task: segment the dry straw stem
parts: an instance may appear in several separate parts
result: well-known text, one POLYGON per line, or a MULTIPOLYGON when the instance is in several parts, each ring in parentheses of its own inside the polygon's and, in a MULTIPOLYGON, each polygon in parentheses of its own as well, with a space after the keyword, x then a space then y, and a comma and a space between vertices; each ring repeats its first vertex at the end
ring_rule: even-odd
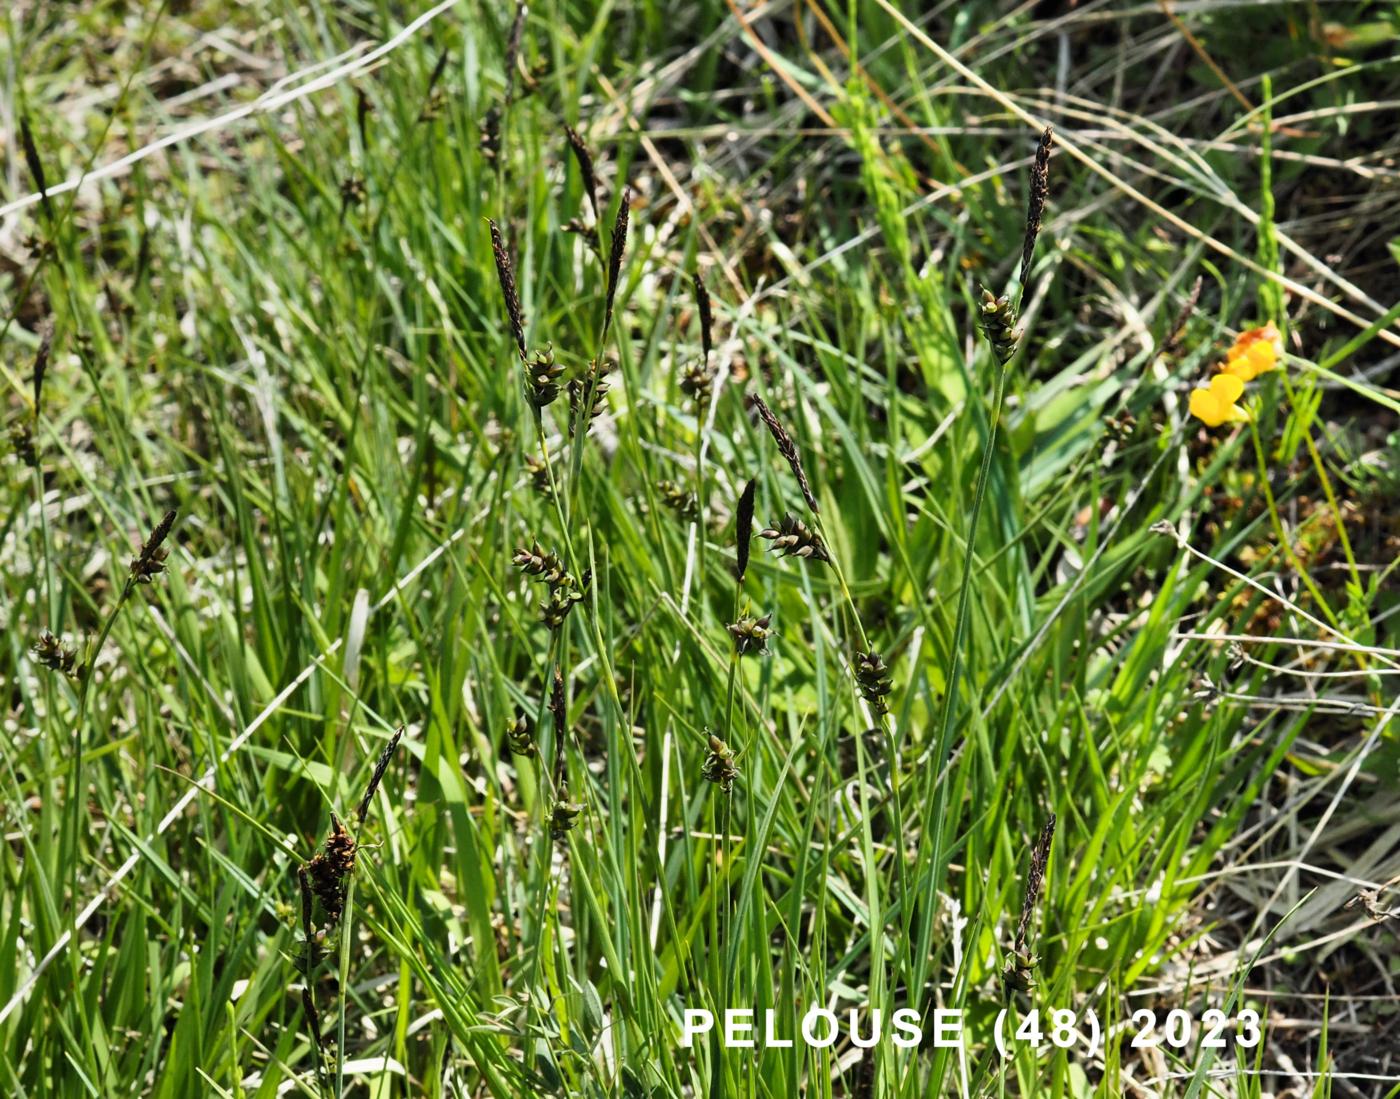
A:
POLYGON ((1053 142, 1053 127, 1046 126, 1039 141, 1030 177, 1030 188, 1019 278, 1020 294, 1024 296, 1035 247, 1041 228, 1043 214, 1048 193, 1048 172, 1050 153, 1053 142))
POLYGON ((805 501, 814 514, 819 513, 819 507, 804 471, 796 444, 761 397, 754 396, 753 401, 761 419, 774 439, 781 455, 785 458, 798 482, 805 501))
POLYGON ((388 742, 377 759, 371 779, 357 809, 357 823, 362 826, 365 820, 372 799, 386 771, 395 750, 404 734, 405 728, 401 725, 388 742))
POLYGON ((613 227, 608 262, 607 285, 604 320, 601 339, 605 340, 612 320, 615 296, 620 276, 622 261, 626 245, 630 214, 628 189, 624 187, 617 215, 613 227))
POLYGON ((693 275, 693 282, 701 329, 702 349, 705 362, 707 365, 712 349, 712 335, 713 319, 711 299, 708 290, 698 272, 693 275))
POLYGON ((498 225, 494 220, 488 219, 495 264, 508 318, 521 361, 527 358, 523 319, 511 260, 498 225))
POLYGON ((736 579, 742 584, 747 568, 750 554, 756 487, 756 479, 752 479, 745 485, 738 502, 736 517, 736 579))
POLYGON ((582 180, 593 214, 595 223, 601 219, 597 194, 598 188, 593 161, 589 150, 581 137, 571 126, 566 123, 564 129, 580 172, 582 180))

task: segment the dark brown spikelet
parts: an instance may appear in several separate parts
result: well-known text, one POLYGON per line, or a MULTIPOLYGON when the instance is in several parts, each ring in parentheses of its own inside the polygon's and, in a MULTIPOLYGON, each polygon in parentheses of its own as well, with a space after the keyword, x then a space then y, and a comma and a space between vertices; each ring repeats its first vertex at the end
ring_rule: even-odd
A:
POLYGON ((736 578, 741 582, 745 576, 749 559, 756 489, 756 478, 746 484, 739 499, 736 516, 736 578))
POLYGON ((367 147, 367 119, 373 108, 363 87, 355 86, 356 98, 356 121, 362 151, 367 147))
POLYGON ((302 1003, 307 1022, 307 1026, 319 1048, 324 1045, 322 1038, 320 1016, 309 984, 304 984, 302 991, 302 1003))
POLYGON ((356 842, 332 813, 332 830, 326 839, 322 850, 314 855, 306 867, 313 893, 320 900, 330 925, 337 923, 343 913, 349 877, 354 868, 356 856, 356 842))
POLYGON ((372 799, 386 771, 394 752, 404 733, 404 727, 400 726, 387 743, 378 757, 370 780, 357 810, 357 822, 363 825, 372 799))
POLYGON ((566 735, 567 721, 567 703, 563 678, 561 668, 557 665, 553 668, 549 709, 555 724, 555 729, 557 741, 561 746, 566 735))
POLYGON ((753 402, 758 411, 760 417, 774 439, 780 453, 784 457, 797 480, 805 501, 814 514, 819 512, 819 507, 803 468, 798 450, 794 441, 761 397, 754 396, 753 402))
POLYGON ((46 217, 52 221, 53 214, 48 193, 46 178, 43 165, 26 116, 20 119, 20 134, 23 151, 27 165, 41 199, 41 203, 46 217))
POLYGON ((71 646, 63 644, 55 635, 48 631, 43 631, 36 642, 31 647, 31 653, 38 664, 72 678, 81 679, 85 671, 85 665, 78 662, 76 649, 71 646))
POLYGON ((363 204, 367 197, 367 189, 365 181, 361 176, 351 175, 342 180, 339 186, 341 198, 340 217, 343 223, 345 216, 351 207, 357 207, 363 204))
POLYGON ((8 434, 11 447, 18 459, 24 464, 32 468, 38 468, 39 462, 33 420, 27 416, 23 416, 11 424, 8 434))
POLYGON ((493 105, 488 109, 479 126, 479 146, 482 156, 489 161, 494 161, 499 154, 500 146, 499 138, 502 113, 499 106, 493 105))
POLYGON ((1013 953, 1002 973, 1003 981, 1009 990, 1028 992, 1035 987, 1035 969, 1039 961, 1028 947, 1029 930, 1042 890, 1057 818, 1052 813, 1043 827, 1032 849, 1024 890, 1022 908, 1015 938, 1013 953))
POLYGON ((528 575, 538 578, 551 586, 572 585, 572 580, 563 562, 556 553, 544 551, 537 542, 530 548, 519 548, 512 559, 513 563, 528 575))
POLYGON ((707 365, 712 349, 712 329, 713 325, 712 302, 708 291, 698 272, 693 275, 693 281, 700 323, 703 356, 707 365))
POLYGON ((1056 816, 1052 812, 1042 829, 1032 850, 1025 886, 1022 909, 1016 936, 1016 948, 1018 953, 1024 950, 1030 926, 1042 889, 1056 823, 1056 816))
POLYGON ((152 583, 156 575, 165 571, 165 564, 169 551, 161 547, 172 528, 177 515, 176 509, 168 510, 143 544, 138 555, 131 560, 129 583, 144 584, 152 583))
POLYGON ((790 514, 786 514, 776 528, 768 528, 760 531, 759 536, 771 541, 773 550, 781 557, 792 556, 826 562, 831 561, 828 552, 818 533, 812 530, 790 514))
POLYGON ((1191 290, 1173 322, 1167 338, 1162 345, 1161 355, 1168 358, 1174 356, 1179 349, 1188 324, 1198 305, 1203 285, 1203 276, 1197 276, 1191 290))
POLYGON ((505 91, 505 104, 507 108, 514 100, 518 64, 527 14, 527 5, 523 2, 517 2, 515 13, 507 43, 504 59, 505 91))
POLYGON ((580 172, 581 179, 593 213, 595 222, 599 221, 600 215, 597 193, 597 183, 593 161, 589 150, 580 135, 569 125, 565 123, 564 128, 567 138, 580 172))
POLYGON ((627 239, 630 213, 628 189, 624 187, 612 233, 608 261, 608 269, 603 334, 605 338, 612 320, 615 297, 619 281, 627 239))
POLYGON ((151 233, 149 228, 143 227, 139 240, 133 273, 133 286, 140 286, 149 267, 151 251, 151 233))
POLYGON ((567 387, 569 406, 569 433, 571 437, 579 430, 581 425, 589 425, 600 416, 606 407, 606 396, 612 386, 606 378, 613 365, 611 361, 606 360, 600 365, 596 360, 591 362, 582 377, 570 380, 567 387))
POLYGON ((1019 278, 1020 292, 1023 296, 1031 266, 1035 247, 1042 224, 1042 219, 1048 192, 1048 169, 1053 137, 1052 127, 1046 126, 1038 144, 1030 179, 1030 188, 1019 278))
POLYGON ((523 319, 511 260, 499 228, 495 221, 488 219, 495 264, 508 318, 520 358, 524 361, 527 357, 523 319))
POLYGON ((33 366, 33 383, 34 411, 37 418, 40 408, 43 384, 46 373, 51 350, 54 333, 53 323, 50 319, 43 325, 40 335, 40 342, 33 366))
POLYGON ((703 411, 710 398, 715 378, 714 370, 703 360, 695 360, 681 368, 678 381, 678 386, 682 393, 696 405, 697 416, 703 411))
POLYGON ((313 932, 313 902, 314 896, 311 886, 306 865, 298 865, 297 870, 301 902, 301 917, 303 932, 308 949, 311 947, 313 932))
POLYGON ((714 734, 710 734, 708 738, 709 750, 702 766, 702 777, 718 786, 725 795, 731 793, 734 781, 738 774, 738 768, 733 751, 724 741, 714 734))
POLYGON ((445 97, 439 85, 450 56, 448 50, 444 49, 440 54, 431 73, 424 95, 424 103, 419 116, 419 122, 430 122, 436 119, 442 111, 445 97))
POLYGON ((855 662, 855 677, 861 695, 879 717, 889 712, 885 696, 892 690, 889 668, 880 654, 874 650, 867 652, 857 652, 855 662))

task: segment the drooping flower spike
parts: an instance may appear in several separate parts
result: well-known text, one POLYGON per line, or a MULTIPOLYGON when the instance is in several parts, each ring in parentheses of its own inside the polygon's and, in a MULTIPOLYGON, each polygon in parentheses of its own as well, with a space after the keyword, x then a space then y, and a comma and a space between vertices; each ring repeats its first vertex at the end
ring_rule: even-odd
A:
POLYGON ((1244 392, 1244 381, 1235 374, 1223 373, 1212 376, 1208 388, 1196 388, 1191 391, 1189 402, 1189 412, 1210 427, 1218 427, 1230 422, 1249 420, 1249 415, 1247 411, 1235 403, 1244 392))
POLYGON ((1228 352, 1226 364, 1222 368, 1225 373, 1234 375, 1244 382, 1252 381, 1259 375, 1277 368, 1281 345, 1281 337, 1275 326, 1271 322, 1263 326, 1245 331, 1238 337, 1228 352))

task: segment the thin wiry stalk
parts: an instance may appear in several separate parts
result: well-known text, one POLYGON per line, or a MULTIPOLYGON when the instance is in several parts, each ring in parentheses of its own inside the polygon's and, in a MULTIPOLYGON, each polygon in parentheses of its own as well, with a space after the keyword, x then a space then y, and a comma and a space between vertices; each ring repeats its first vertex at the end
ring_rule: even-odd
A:
MULTIPOLYGON (((970 613, 971 580, 975 558, 976 533, 985 496, 1004 396, 1009 360, 1000 364, 997 373, 987 438, 980 463, 968 525, 946 685, 936 728, 936 750, 933 763, 935 773, 941 771, 949 751, 962 664, 962 650, 970 613)), ((937 892, 940 885, 948 782, 946 778, 936 784, 923 825, 923 835, 932 837, 932 851, 928 864, 930 868, 925 904, 932 910, 937 903, 937 892)), ((920 984, 923 962, 930 954, 933 920, 925 919, 923 924, 918 945, 913 956, 917 959, 916 985, 920 984)))
MULTIPOLYGON (((977 532, 994 454, 1009 368, 1019 349, 1019 333, 1015 329, 1015 312, 1006 297, 995 298, 988 292, 983 293, 982 326, 999 363, 986 440, 977 476, 965 540, 962 569, 945 689, 937 725, 933 765, 935 774, 941 773, 948 758, 962 666, 963 645, 969 622, 971 583, 976 555, 977 532)), ((946 775, 937 782, 923 824, 923 835, 933 837, 925 902, 931 912, 937 903, 937 893, 943 877, 944 833, 949 784, 946 775)), ((1041 137, 1031 178, 1026 227, 1022 251, 1022 293, 1048 189, 1048 167, 1052 133, 1048 126, 1041 137)), ((915 987, 922 993, 922 980, 931 944, 933 920, 925 920, 922 925, 915 954, 915 987)))

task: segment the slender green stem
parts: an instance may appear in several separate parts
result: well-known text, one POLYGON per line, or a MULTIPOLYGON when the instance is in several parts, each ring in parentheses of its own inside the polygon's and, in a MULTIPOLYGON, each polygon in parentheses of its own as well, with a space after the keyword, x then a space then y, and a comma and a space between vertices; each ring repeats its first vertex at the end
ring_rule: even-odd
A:
MULTIPOLYGON (((948 756, 962 666, 962 649, 969 619, 971 582, 975 558, 977 530, 993 459, 1007 376, 1014 355, 998 367, 987 439, 978 472, 965 543, 959 592, 944 695, 937 725, 936 750, 932 763, 936 775, 948 756)), ((947 809, 947 788, 950 775, 936 783, 924 822, 924 837, 932 836, 926 904, 929 913, 935 907, 942 878, 942 860, 944 856, 943 828, 947 809)), ((920 933, 920 939, 915 957, 916 980, 911 989, 916 999, 922 996, 923 986, 922 974, 928 960, 934 920, 926 914, 920 933)), ((905 915, 912 915, 912 904, 905 915)))

